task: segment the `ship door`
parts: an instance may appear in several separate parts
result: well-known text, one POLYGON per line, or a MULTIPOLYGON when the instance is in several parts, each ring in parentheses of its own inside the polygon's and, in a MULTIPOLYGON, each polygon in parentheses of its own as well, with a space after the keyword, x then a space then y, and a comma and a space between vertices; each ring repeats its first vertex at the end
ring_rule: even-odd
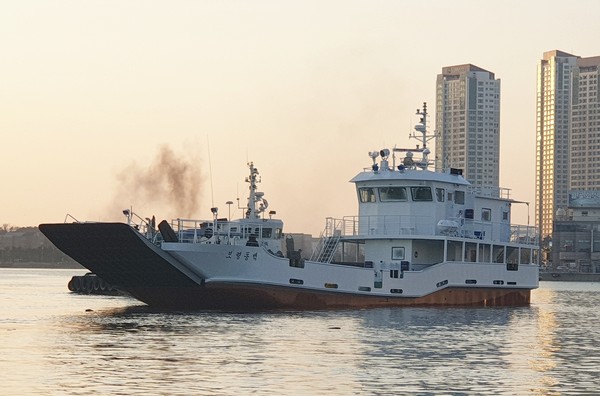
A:
POLYGON ((382 288, 383 278, 383 272, 380 268, 379 270, 374 270, 374 288, 382 288))

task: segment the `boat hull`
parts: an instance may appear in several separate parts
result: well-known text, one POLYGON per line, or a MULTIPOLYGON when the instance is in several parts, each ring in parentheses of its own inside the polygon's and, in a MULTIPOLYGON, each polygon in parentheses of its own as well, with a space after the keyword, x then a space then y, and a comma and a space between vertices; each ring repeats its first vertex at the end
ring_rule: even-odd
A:
POLYGON ((207 283, 198 287, 186 288, 136 288, 131 292, 141 300, 152 306, 167 308, 239 310, 264 309, 289 309, 294 310, 376 308, 387 307, 430 306, 525 306, 530 304, 530 290, 526 289, 455 288, 446 288, 422 297, 393 297, 319 291, 261 284, 225 283, 207 283))
MULTIPOLYGON (((524 306, 530 303, 530 288, 488 287, 458 287, 449 285, 428 294, 420 296, 371 294, 367 292, 355 293, 339 290, 333 291, 316 289, 298 285, 283 285, 270 282, 218 280, 202 275, 201 269, 187 264, 153 244, 130 226, 120 223, 74 223, 70 224, 42 224, 39 229, 62 251, 112 285, 151 306, 175 309, 212 309, 235 310, 262 309, 336 309, 417 306, 524 306)), ((223 267, 226 262, 220 262, 218 267, 223 267)))
POLYGON ((39 229, 56 247, 96 275, 119 290, 126 292, 146 303, 146 290, 156 290, 157 295, 166 296, 163 290, 193 289, 202 283, 203 279, 156 246, 151 243, 128 225, 121 223, 67 223, 63 224, 40 224, 39 229), (143 297, 137 295, 136 290, 145 290, 143 297))

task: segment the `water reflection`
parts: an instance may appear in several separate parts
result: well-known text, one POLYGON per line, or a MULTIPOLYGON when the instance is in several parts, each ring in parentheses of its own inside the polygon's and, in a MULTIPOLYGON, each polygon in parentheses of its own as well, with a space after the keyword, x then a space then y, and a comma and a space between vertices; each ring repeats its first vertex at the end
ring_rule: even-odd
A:
POLYGON ((3 392, 10 394, 54 394, 67 395, 104 394, 208 394, 212 395, 249 394, 265 395, 302 394, 522 394, 541 395, 594 393, 600 386, 600 357, 595 327, 599 322, 600 284, 545 284, 533 293, 532 306, 520 308, 414 308, 305 312, 174 312, 153 310, 131 299, 72 295, 63 290, 67 282, 53 274, 42 280, 20 276, 0 278, 0 362, 3 372, 3 392))

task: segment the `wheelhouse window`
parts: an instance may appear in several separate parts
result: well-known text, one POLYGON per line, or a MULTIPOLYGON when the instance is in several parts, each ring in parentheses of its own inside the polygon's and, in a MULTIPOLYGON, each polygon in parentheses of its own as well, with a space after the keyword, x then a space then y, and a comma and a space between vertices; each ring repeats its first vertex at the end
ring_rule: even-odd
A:
POLYGON ((436 194, 437 202, 444 202, 445 198, 445 190, 441 188, 436 188, 436 194))
POLYGON ((270 228, 263 228, 262 231, 262 238, 271 238, 272 236, 272 229, 270 228))
POLYGON ((455 191, 454 196, 454 202, 457 204, 464 205, 465 201, 465 192, 463 191, 455 191))
POLYGON ((376 197, 375 193, 374 188, 359 188, 359 194, 360 202, 365 203, 371 203, 376 202, 376 197))
POLYGON ((382 202, 391 201, 407 201, 407 193, 405 187, 380 187, 379 190, 380 199, 382 202))
POLYGON ((431 188, 429 187, 411 187, 411 193, 413 202, 414 201, 431 201, 433 200, 431 188))

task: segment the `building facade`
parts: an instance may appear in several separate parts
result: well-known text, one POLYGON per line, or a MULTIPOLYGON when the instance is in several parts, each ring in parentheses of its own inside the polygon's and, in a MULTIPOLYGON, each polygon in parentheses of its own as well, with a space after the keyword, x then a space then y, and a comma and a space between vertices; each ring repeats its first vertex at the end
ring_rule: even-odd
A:
POLYGON ((594 273, 600 273, 600 190, 589 190, 587 191, 570 191, 568 195, 569 202, 567 209, 561 209, 557 211, 554 227, 552 251, 552 270, 558 271, 594 273))
POLYGON ((593 190, 600 189, 600 91, 599 87, 600 75, 600 56, 587 58, 578 58, 572 73, 572 104, 571 111, 569 148, 570 146, 570 190, 593 190))
POLYGON ((464 177, 476 186, 499 187, 499 157, 500 105, 500 80, 495 78, 494 73, 471 64, 442 67, 442 73, 437 76, 436 93, 436 169, 443 170, 453 167, 462 169, 464 177))
POLYGON ((555 50, 544 53, 537 69, 537 105, 536 168, 536 224, 539 228, 542 245, 547 246, 549 240, 552 236, 554 218, 557 208, 567 208, 569 185, 569 130, 570 118, 572 69, 576 66, 577 57, 567 53, 555 50))
POLYGON ((600 189, 600 96, 599 81, 600 57, 582 58, 559 50, 546 52, 538 65, 537 101, 536 192, 536 224, 539 228, 543 247, 551 240, 557 213, 566 210, 569 204, 569 191, 587 191, 600 189))

